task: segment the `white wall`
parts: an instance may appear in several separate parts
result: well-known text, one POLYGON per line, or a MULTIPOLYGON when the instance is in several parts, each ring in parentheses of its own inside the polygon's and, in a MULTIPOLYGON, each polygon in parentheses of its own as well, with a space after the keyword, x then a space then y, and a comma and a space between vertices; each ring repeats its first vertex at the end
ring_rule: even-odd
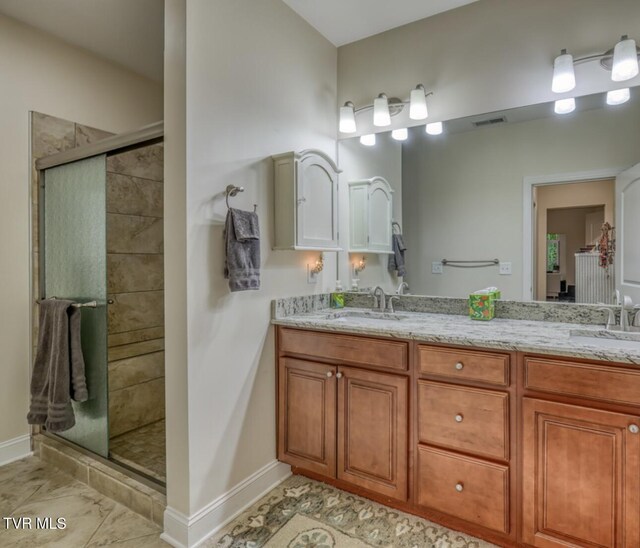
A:
POLYGON ((0 294, 2 306, 2 327, 0 337, 2 382, 0 388, 0 443, 29 433, 26 417, 28 400, 30 334, 29 329, 29 316, 31 308, 30 285, 29 189, 30 185, 29 148, 29 111, 33 110, 114 132, 124 132, 162 119, 162 86, 8 18, 0 15, 0 140, 0 294))
MULTIPOLYGON (((428 99, 431 121, 446 120, 548 101, 556 98, 551 91, 552 62, 562 48, 566 48, 577 57, 608 51, 624 33, 640 41, 640 3, 636 0, 534 0, 481 0, 473 3, 339 48, 338 104, 351 100, 358 107, 368 104, 381 92, 405 99, 418 82, 435 94, 428 99)), ((577 88, 571 93, 579 96, 613 88, 609 73, 600 69, 597 62, 576 66, 577 88)), ((370 112, 358 116, 360 134, 373 130, 363 123, 372 117, 370 112)), ((416 124, 403 115, 399 115, 396 123, 407 125, 416 124)), ((631 81, 631 86, 640 84, 639 76, 631 81)))
POLYGON ((468 132, 430 137, 418 128, 412 131, 403 151, 403 214, 407 247, 407 279, 413 293, 462 297, 474 290, 493 285, 502 289, 503 299, 520 299, 522 295, 523 241, 523 181, 525 177, 579 172, 630 166, 640 161, 640 99, 618 108, 607 108, 581 112, 569 117, 555 117, 483 128, 468 132), (431 274, 431 262, 443 259, 496 259, 512 262, 512 276, 499 276, 497 267, 466 269, 445 267, 443 275, 431 274))
MULTIPOLYGON (((190 469, 190 509, 192 514, 276 459, 274 334, 270 324, 270 303, 273 298, 321 292, 322 282, 314 287, 306 283, 306 264, 317 258, 317 254, 272 250, 274 230, 273 205, 272 154, 317 147, 335 158, 337 49, 279 0, 194 0, 187 3, 187 213, 189 449, 190 469), (260 290, 230 294, 223 276, 223 221, 226 210, 223 192, 228 184, 242 185, 247 190, 233 199, 236 207, 249 208, 257 202, 261 228, 262 277, 260 290)), ((335 281, 335 253, 328 253, 322 279, 335 281)))
POLYGON ((184 515, 189 513, 189 448, 188 397, 187 290, 186 160, 186 0, 165 0, 164 115, 164 205, 165 303, 165 383, 167 482, 167 505, 184 515))
MULTIPOLYGON (((386 179, 393 189, 393 219, 402 225, 402 148, 400 142, 392 139, 389 133, 378 135, 376 145, 371 147, 361 145, 358 138, 339 141, 338 151, 339 167, 343 170, 340 176, 340 237, 341 247, 346 250, 349 248, 349 195, 348 182, 380 176, 386 179)), ((366 268, 359 275, 359 288, 364 288, 381 285, 386 292, 393 292, 398 286, 398 277, 388 271, 388 254, 366 254, 366 268)), ((352 265, 362 257, 362 253, 350 254, 346 251, 339 254, 339 276, 344 288, 350 288, 353 276, 352 265)))

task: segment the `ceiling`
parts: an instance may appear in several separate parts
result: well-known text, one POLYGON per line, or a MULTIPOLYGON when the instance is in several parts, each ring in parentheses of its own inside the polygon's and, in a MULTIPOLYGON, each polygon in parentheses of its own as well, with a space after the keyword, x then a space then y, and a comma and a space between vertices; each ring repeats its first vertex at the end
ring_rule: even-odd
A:
POLYGON ((0 13, 8 16, 53 35, 72 45, 79 47, 126 67, 135 72, 157 81, 163 80, 164 21, 164 1, 158 0, 0 0, 0 13))
POLYGON ((396 0, 390 1, 384 0, 282 0, 336 46, 341 46, 387 30, 477 1, 478 0, 396 0))

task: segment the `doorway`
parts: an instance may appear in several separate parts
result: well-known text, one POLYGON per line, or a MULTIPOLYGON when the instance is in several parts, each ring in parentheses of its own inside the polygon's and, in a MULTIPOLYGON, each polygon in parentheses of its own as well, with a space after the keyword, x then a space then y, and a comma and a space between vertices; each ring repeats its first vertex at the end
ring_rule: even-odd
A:
POLYGON ((533 186, 534 230, 534 243, 532 251, 533 279, 533 299, 587 303, 612 302, 615 279, 612 270, 599 268, 599 258, 595 247, 605 221, 614 227, 615 211, 615 180, 610 178, 595 180, 569 181, 562 183, 533 186))

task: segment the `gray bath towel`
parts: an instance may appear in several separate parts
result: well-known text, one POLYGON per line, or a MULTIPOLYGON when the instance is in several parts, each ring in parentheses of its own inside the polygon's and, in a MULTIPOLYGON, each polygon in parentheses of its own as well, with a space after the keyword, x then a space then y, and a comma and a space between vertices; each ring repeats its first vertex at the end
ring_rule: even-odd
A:
POLYGON ((389 255, 388 268, 390 272, 397 271, 397 276, 402 277, 406 275, 405 266, 405 260, 404 256, 406 249, 402 234, 392 234, 392 254, 389 255))
POLYGON ((229 281, 229 287, 232 292, 251 290, 258 290, 260 286, 260 238, 258 217, 256 213, 229 208, 226 219, 224 235, 225 239, 225 268, 224 275, 229 281))
POLYGON ((57 432, 67 430, 74 426, 76 421, 70 399, 80 402, 86 401, 88 397, 85 375, 85 367, 81 347, 81 311, 71 306, 73 302, 68 300, 48 299, 40 303, 39 341, 34 364, 31 382, 31 404, 27 419, 29 424, 45 425, 46 429, 52 432, 57 432))

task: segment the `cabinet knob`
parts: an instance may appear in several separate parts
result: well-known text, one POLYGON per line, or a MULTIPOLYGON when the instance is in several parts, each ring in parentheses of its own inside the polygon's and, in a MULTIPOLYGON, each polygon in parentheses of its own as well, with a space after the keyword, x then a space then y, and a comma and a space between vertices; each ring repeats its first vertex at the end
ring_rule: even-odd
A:
POLYGON ((459 371, 463 369, 464 368, 464 364, 461 362, 457 362, 455 365, 455 369, 459 371))
POLYGON ((457 483, 455 486, 456 491, 458 492, 462 492, 464 489, 464 487, 462 483, 457 483))
POLYGON ((326 374, 327 377, 330 378, 333 376, 333 372, 332 371, 328 371, 326 374))
POLYGON ((634 434, 638 434, 640 431, 640 427, 636 424, 630 424, 628 428, 630 432, 634 434))
POLYGON ((336 374, 336 378, 340 379, 341 377, 342 379, 343 375, 341 372, 337 372, 336 374))
POLYGON ((455 420, 456 422, 461 423, 463 420, 463 416, 462 414, 459 414, 455 415, 455 420))

